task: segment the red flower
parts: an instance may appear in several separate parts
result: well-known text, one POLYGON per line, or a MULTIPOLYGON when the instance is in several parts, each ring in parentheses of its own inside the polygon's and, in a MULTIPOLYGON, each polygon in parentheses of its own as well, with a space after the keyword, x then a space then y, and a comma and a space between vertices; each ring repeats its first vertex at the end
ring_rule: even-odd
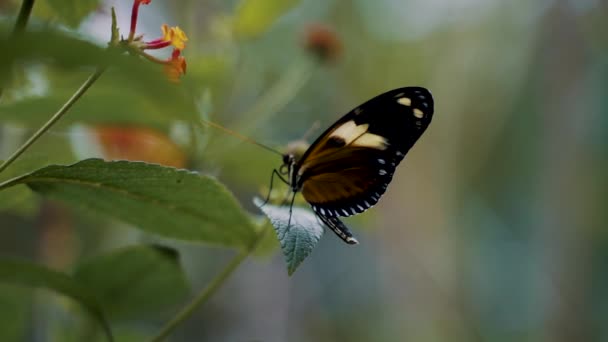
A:
MULTIPOLYGON (((136 53, 155 63, 162 64, 166 73, 171 81, 178 82, 180 77, 186 73, 186 61, 181 52, 186 46, 188 39, 187 35, 178 26, 170 27, 166 24, 161 25, 162 37, 144 43, 141 35, 136 37, 136 26, 138 18, 138 13, 140 5, 145 4, 149 4, 152 0, 134 0, 131 15, 131 22, 129 36, 127 40, 120 41, 128 47, 128 51, 136 53), (171 46, 174 47, 171 57, 167 60, 161 60, 145 52, 145 50, 152 49, 160 49, 171 46)), ((116 26, 115 18, 113 16, 113 35, 114 39, 118 39, 118 30, 116 26)))
POLYGON ((131 17, 131 23, 130 27, 129 40, 132 40, 135 34, 136 26, 137 23, 139 6, 142 4, 146 5, 150 3, 152 1, 150 0, 134 0, 131 17))

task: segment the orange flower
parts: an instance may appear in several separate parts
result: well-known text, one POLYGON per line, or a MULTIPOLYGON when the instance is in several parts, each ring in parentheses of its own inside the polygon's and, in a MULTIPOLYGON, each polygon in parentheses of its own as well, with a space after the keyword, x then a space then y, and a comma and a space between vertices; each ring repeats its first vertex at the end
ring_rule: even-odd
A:
POLYGON ((185 58, 181 54, 181 50, 174 49, 172 53, 171 58, 164 63, 164 70, 170 80, 174 82, 179 82, 179 78, 186 73, 187 66, 185 58))
POLYGON ((342 44, 338 36, 328 27, 321 24, 312 24, 306 30, 304 36, 304 48, 314 55, 322 62, 332 62, 337 60, 340 56, 342 52, 342 44))
MULTIPOLYGON (((149 4, 152 0, 134 0, 131 18, 131 24, 129 38, 121 43, 129 45, 129 51, 135 51, 141 56, 155 63, 163 65, 165 72, 170 80, 174 82, 178 82, 180 77, 186 73, 186 60, 181 54, 181 50, 185 49, 188 38, 184 31, 177 27, 170 27, 166 24, 161 25, 162 36, 151 41, 146 42, 142 40, 142 35, 137 36, 135 31, 138 15, 139 6, 142 4, 149 4), (145 50, 152 49, 161 49, 169 46, 173 46, 173 51, 170 58, 166 60, 160 59, 152 55, 145 52, 145 50)), ((115 18, 113 16, 113 37, 118 35, 118 31, 116 28, 115 18)))

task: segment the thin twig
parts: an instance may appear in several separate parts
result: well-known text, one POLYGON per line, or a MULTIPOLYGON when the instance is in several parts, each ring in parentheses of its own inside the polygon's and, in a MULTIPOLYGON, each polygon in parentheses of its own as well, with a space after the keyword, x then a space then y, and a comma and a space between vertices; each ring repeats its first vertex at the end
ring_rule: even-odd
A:
POLYGON ((167 338, 177 327, 187 319, 198 309, 207 302, 210 297, 219 289, 232 274, 257 246, 265 234, 270 229, 264 229, 259 233, 250 247, 238 253, 214 279, 204 288, 200 291, 198 295, 170 320, 150 342, 160 342, 167 338))
POLYGON ((23 31, 27 25, 30 15, 34 5, 35 0, 23 0, 16 22, 14 27, 13 34, 17 34, 23 31))
MULTIPOLYGON (((26 27, 34 5, 35 0, 24 0, 21 5, 21 6, 13 31, 12 37, 14 37, 25 30, 25 26, 26 27)), ((3 90, 0 85, 0 99, 2 96, 3 90)))
POLYGON ((51 118, 22 145, 6 160, 0 166, 0 173, 6 169, 11 164, 24 152, 58 121, 71 107, 103 73, 105 69, 104 67, 100 67, 90 76, 72 96, 51 118))

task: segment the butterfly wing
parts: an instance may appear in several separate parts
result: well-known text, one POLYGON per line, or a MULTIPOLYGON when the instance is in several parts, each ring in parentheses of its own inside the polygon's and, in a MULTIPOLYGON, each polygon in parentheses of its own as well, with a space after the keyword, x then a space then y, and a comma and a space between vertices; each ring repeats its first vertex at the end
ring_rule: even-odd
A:
POLYGON ((391 180, 396 167, 430 124, 434 110, 434 104, 430 91, 420 87, 406 87, 389 91, 374 98, 346 114, 320 136, 311 146, 298 162, 295 168, 297 186, 302 189, 303 195, 319 215, 328 217, 347 216, 362 212, 376 204, 385 191, 391 180))
POLYGON ((352 234, 339 218, 335 217, 328 217, 317 213, 317 216, 344 241, 349 244, 358 244, 357 238, 354 238, 352 234))

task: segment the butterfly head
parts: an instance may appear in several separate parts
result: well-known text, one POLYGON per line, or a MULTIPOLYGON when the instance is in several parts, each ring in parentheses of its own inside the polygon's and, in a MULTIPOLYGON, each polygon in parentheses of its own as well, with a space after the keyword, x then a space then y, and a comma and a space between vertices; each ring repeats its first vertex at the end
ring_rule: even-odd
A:
POLYGON ((292 179, 294 167, 296 163, 296 159, 293 153, 284 153, 282 159, 283 163, 279 169, 279 173, 283 176, 286 176, 289 181, 290 185, 294 184, 292 179))
POLYGON ((283 174, 288 174, 289 168, 291 168, 291 166, 295 164, 295 157, 293 154, 289 153, 283 155, 283 164, 281 168, 283 170, 279 171, 283 174))
POLYGON ((310 145, 306 140, 300 139, 298 140, 290 141, 284 151, 284 154, 289 154, 293 155, 296 161, 300 160, 310 146, 310 145))

